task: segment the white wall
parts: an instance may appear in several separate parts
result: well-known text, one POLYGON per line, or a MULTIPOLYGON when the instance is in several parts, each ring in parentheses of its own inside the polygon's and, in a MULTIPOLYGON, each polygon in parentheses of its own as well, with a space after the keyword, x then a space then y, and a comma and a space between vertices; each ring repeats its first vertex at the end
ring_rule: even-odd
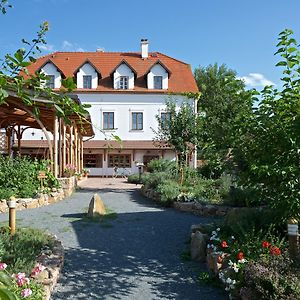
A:
MULTIPOLYGON (((42 69, 41 67, 41 72, 46 75, 53 75, 55 76, 55 80, 54 83, 55 87, 54 88, 56 89, 61 87, 61 75, 59 71, 58 71, 56 66, 50 62, 45 65, 42 69)), ((47 83, 43 84, 46 85, 46 84, 47 83)))
POLYGON ((129 86, 128 84, 129 89, 134 89, 134 74, 130 68, 124 63, 117 68, 113 75, 114 79, 114 89, 119 89, 119 86, 120 76, 128 76, 129 78, 129 86))
POLYGON ((147 81, 148 89, 154 89, 154 76, 162 76, 162 89, 168 89, 168 72, 159 64, 157 64, 153 66, 147 76, 147 81))
POLYGON ((86 63, 79 69, 76 76, 77 76, 77 88, 83 88, 83 76, 86 75, 91 75, 92 77, 92 89, 96 89, 98 85, 98 75, 95 69, 88 63, 86 63))
MULTIPOLYGON (((99 94, 85 93, 78 95, 82 103, 90 104, 92 106, 87 110, 90 112, 92 123, 94 124, 95 138, 97 140, 103 140, 105 136, 101 130, 103 130, 103 112, 114 112, 115 126, 116 130, 105 130, 104 132, 108 137, 112 134, 118 135, 123 140, 152 140, 155 136, 151 128, 157 130, 158 126, 158 123, 156 119, 156 115, 160 115, 160 113, 165 111, 166 106, 165 103, 168 98, 168 95, 144 94, 99 94), (143 112, 143 130, 132 130, 132 121, 131 116, 132 112, 143 112)), ((178 107, 186 98, 183 96, 174 96, 174 99, 177 99, 178 107)))

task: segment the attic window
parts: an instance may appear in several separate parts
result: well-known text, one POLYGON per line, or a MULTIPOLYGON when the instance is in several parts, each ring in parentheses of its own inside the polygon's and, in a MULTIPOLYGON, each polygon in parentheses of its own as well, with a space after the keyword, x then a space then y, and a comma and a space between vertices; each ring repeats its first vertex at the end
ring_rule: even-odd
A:
POLYGON ((162 83, 163 77, 161 76, 154 76, 153 79, 154 89, 162 89, 162 83))
POLYGON ((86 89, 91 89, 92 87, 92 76, 90 75, 83 75, 83 88, 86 89))
POLYGON ((127 76, 120 76, 119 87, 119 89, 125 89, 123 90, 130 88, 128 87, 129 77, 127 76))
POLYGON ((47 75, 46 86, 48 88, 54 89, 55 87, 55 75, 47 75))

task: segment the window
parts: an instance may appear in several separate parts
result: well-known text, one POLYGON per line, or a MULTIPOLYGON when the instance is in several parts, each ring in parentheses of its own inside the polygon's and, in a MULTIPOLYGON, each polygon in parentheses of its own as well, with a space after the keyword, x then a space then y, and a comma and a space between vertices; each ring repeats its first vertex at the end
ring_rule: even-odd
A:
POLYGON ((128 89, 128 83, 129 79, 128 76, 120 76, 119 87, 119 89, 128 89))
POLYGON ((102 163, 103 159, 102 154, 84 154, 83 157, 83 164, 85 168, 102 168, 102 163))
POLYGON ((162 76, 155 76, 153 77, 154 83, 154 89, 162 89, 162 76))
POLYGON ((171 119, 171 114, 168 112, 164 112, 162 113, 161 114, 160 123, 162 128, 165 128, 170 121, 171 119))
POLYGON ((108 156, 108 167, 113 168, 113 167, 124 168, 130 168, 131 166, 131 155, 129 154, 112 154, 108 156))
POLYGON ((92 76, 90 75, 83 75, 83 88, 87 89, 91 89, 92 87, 92 76))
POLYGON ((53 75, 47 75, 48 79, 46 81, 46 87, 49 88, 54 89, 55 87, 55 76, 53 75))
POLYGON ((103 129, 114 129, 114 112, 104 112, 103 115, 103 129))
POLYGON ((141 112, 133 112, 132 115, 132 130, 143 130, 143 113, 141 112))

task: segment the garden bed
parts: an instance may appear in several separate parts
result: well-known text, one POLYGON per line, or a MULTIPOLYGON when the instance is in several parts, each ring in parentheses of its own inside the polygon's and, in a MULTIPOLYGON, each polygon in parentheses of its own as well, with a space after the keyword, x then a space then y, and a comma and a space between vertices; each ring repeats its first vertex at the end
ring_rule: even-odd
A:
MULTIPOLYGON (((17 231, 15 235, 11 236, 8 227, 2 227, 0 231, 0 238, 1 242, 0 247, 0 278, 2 284, 0 288, 0 296, 5 298, 5 294, 10 294, 20 298, 29 297, 36 300, 49 300, 52 292, 60 274, 64 261, 64 250, 60 241, 54 236, 48 234, 36 229, 26 228, 22 228, 17 231)), ((16 299, 14 296, 6 299, 16 299)))
MULTIPOLYGON (((17 201, 16 208, 17 210, 21 210, 35 208, 51 204, 59 201, 65 198, 70 196, 76 188, 77 184, 77 178, 75 176, 68 178, 59 178, 58 180, 62 186, 59 190, 54 188, 50 194, 40 194, 34 198, 21 198, 15 200, 17 201)), ((0 213, 8 212, 7 200, 0 200, 0 213)))

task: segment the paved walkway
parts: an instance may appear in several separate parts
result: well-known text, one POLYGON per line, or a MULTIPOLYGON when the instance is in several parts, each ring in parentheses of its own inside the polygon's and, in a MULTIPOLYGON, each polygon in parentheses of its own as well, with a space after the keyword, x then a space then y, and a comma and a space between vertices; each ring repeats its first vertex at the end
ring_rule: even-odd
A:
MULTIPOLYGON (((159 207, 141 196, 137 186, 124 183, 122 179, 104 179, 96 178, 87 180, 81 184, 82 189, 75 193, 69 198, 53 205, 35 209, 17 212, 18 226, 31 226, 45 229, 59 237, 63 242, 66 252, 65 266, 52 300, 71 299, 83 299, 87 300, 100 299, 196 299, 217 300, 227 299, 221 291, 198 285, 197 276, 205 267, 191 262, 183 262, 179 256, 185 248, 188 239, 190 227, 193 224, 207 221, 207 219, 159 207), (100 194, 106 206, 115 213, 109 218, 101 222, 92 222, 85 218, 83 214, 87 209, 90 200, 95 191, 100 194)), ((0 221, 7 219, 7 215, 0 215, 0 221)))

